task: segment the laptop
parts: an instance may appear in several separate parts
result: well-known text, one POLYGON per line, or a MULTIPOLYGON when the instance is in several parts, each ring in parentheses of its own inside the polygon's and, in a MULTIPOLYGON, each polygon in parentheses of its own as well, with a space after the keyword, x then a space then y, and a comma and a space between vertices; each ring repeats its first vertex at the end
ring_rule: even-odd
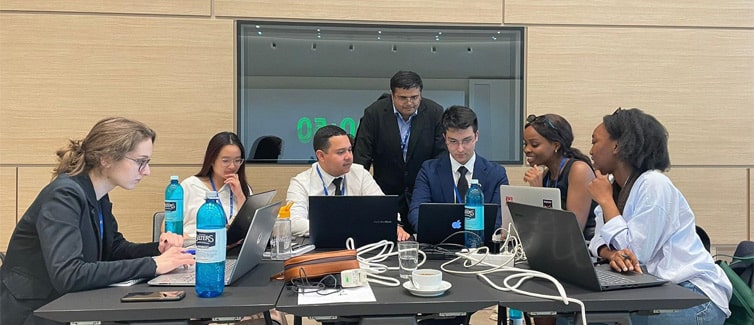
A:
POLYGON ((509 226, 512 220, 510 212, 506 202, 515 202, 530 205, 548 208, 561 209, 561 197, 559 188, 520 186, 501 185, 500 189, 501 201, 501 212, 502 220, 501 227, 506 234, 509 226))
MULTIPOLYGON (((464 204, 454 203, 422 203, 419 207, 417 236, 417 240, 422 243, 431 244, 438 244, 444 241, 444 243, 451 243, 463 245, 465 240, 464 234, 457 234, 445 240, 449 235, 464 230, 465 217, 464 216, 464 204)), ((487 247, 491 247, 491 241, 492 235, 495 230, 495 225, 499 210, 499 205, 492 203, 484 203, 484 242, 487 247)))
POLYGON ((385 195, 383 196, 309 196, 309 229, 310 241, 318 249, 345 248, 346 238, 353 238, 356 247, 385 240, 397 242, 398 195, 385 195))
POLYGON ((265 192, 255 193, 248 197, 236 216, 232 221, 228 228, 227 235, 227 243, 230 244, 235 243, 244 238, 249 230, 256 210, 269 204, 278 192, 274 189, 265 192))
POLYGON ((603 291, 628 288, 658 286, 668 282, 647 273, 619 273, 611 270, 609 265, 605 264, 594 266, 584 240, 583 234, 578 224, 575 214, 569 211, 557 209, 552 209, 510 202, 508 206, 511 212, 513 221, 531 269, 544 272, 565 282, 577 285, 593 291, 603 291))
MULTIPOLYGON (((281 203, 277 202, 260 208, 255 210, 249 230, 246 235, 241 247, 237 258, 226 259, 225 272, 225 285, 230 285, 258 265, 262 259, 263 253, 269 240, 281 203)), ((195 286, 195 267, 185 268, 180 267, 173 271, 156 277, 148 282, 149 285, 158 286, 195 286)), ((251 210, 247 209, 244 214, 252 214, 251 210)))

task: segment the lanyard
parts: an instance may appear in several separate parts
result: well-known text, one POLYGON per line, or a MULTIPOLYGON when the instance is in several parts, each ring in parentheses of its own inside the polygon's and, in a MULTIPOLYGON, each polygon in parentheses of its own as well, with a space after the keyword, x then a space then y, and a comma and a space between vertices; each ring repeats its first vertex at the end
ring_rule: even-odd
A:
MULTIPOLYGON (((229 221, 233 215, 233 193, 231 189, 230 194, 230 203, 229 201, 230 207, 229 214, 227 218, 228 218, 229 221)), ((211 176, 209 178, 213 191, 217 191, 216 187, 213 180, 211 176)), ((222 206, 222 202, 219 195, 219 191, 218 194, 218 200, 222 206)))
POLYGON ((102 243, 103 239, 104 227, 104 223, 102 209, 101 204, 100 203, 100 208, 98 209, 99 223, 99 234, 100 240, 102 243))
POLYGON ((398 120, 399 132, 400 133, 403 128, 400 126, 404 125, 408 125, 407 126, 406 134, 402 137, 401 142, 401 148, 403 156, 404 162, 406 158, 408 142, 410 136, 412 123, 411 123, 414 116, 410 116, 408 121, 404 121, 401 116, 400 113, 396 113, 396 116, 398 120))
MULTIPOLYGON (((316 169, 316 170, 322 183, 325 196, 329 196, 329 193, 327 189, 327 185, 325 183, 321 172, 318 165, 317 164, 316 169)), ((341 184, 341 188, 342 196, 346 196, 346 178, 344 174, 343 176, 343 180, 341 184)))
MULTIPOLYGON (((563 157, 560 162, 558 170, 558 176, 555 180, 553 188, 557 188, 559 179, 561 177, 560 172, 563 168, 563 167, 567 160, 567 158, 563 157)), ((550 187, 551 176, 546 179, 545 187, 550 187)), ((549 173, 552 174, 552 171, 549 173)))

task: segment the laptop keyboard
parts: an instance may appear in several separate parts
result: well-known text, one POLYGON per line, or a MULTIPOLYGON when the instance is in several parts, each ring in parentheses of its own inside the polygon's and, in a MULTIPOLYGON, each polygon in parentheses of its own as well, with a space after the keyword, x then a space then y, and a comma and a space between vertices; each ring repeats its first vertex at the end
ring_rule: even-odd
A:
POLYGON ((611 271, 607 271, 599 269, 596 269, 597 276, 601 285, 621 285, 632 284, 636 282, 631 279, 611 271))
MULTIPOLYGON (((180 283, 188 283, 195 282, 195 266, 192 267, 182 272, 171 275, 171 282, 180 283)), ((225 267, 225 280, 226 284, 230 278, 232 270, 233 270, 237 260, 235 259, 226 260, 225 267)))

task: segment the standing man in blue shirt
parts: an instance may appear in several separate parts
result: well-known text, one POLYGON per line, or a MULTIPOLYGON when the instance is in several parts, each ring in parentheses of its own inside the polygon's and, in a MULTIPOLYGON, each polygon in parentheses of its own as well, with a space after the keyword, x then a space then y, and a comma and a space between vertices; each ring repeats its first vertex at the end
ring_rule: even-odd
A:
MULTIPOLYGON (((444 203, 464 203, 465 194, 472 179, 478 179, 484 194, 485 203, 493 203, 500 204, 500 185, 509 185, 504 166, 490 162, 474 152, 479 137, 477 116, 472 109, 462 106, 451 106, 442 114, 443 137, 449 153, 423 163, 416 180, 412 198, 410 205, 409 220, 414 229, 418 229, 418 216, 419 206, 423 203, 431 202, 444 203)), ((498 214, 495 228, 500 227, 502 217, 498 214)))
POLYGON ((390 80, 390 96, 378 100, 365 109, 356 137, 353 152, 353 162, 362 165, 368 170, 373 167, 374 179, 386 195, 399 195, 399 210, 402 225, 409 234, 414 232, 407 220, 409 203, 418 171, 425 160, 434 158, 447 150, 442 136, 442 127, 440 123, 443 111, 442 106, 430 99, 422 98, 423 83, 419 75, 410 71, 399 71, 390 80))

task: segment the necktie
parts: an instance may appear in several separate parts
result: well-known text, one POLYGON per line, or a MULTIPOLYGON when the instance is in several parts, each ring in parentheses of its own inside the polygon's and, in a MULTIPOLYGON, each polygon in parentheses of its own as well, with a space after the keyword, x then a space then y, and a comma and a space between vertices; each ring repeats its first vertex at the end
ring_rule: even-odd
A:
POLYGON ((341 185, 343 179, 342 177, 338 177, 338 178, 333 179, 332 183, 335 185, 335 193, 334 195, 338 196, 342 196, 342 192, 341 185))
MULTIPOLYGON (((465 176, 468 171, 466 167, 462 166, 458 168, 458 172, 461 174, 457 183, 457 187, 462 201, 465 201, 465 196, 468 190, 468 184, 467 180, 465 176)), ((461 203, 463 202, 458 202, 461 203)))

